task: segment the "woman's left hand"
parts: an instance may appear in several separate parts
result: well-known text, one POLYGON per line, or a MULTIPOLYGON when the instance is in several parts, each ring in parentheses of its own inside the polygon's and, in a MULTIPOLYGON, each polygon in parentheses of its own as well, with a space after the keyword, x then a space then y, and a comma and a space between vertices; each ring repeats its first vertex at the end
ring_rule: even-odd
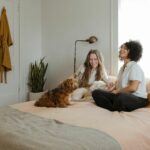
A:
POLYGON ((111 92, 115 94, 119 93, 119 90, 114 90, 111 92))
POLYGON ((109 90, 110 92, 114 90, 115 88, 115 84, 112 82, 111 82, 107 83, 108 92, 109 90))

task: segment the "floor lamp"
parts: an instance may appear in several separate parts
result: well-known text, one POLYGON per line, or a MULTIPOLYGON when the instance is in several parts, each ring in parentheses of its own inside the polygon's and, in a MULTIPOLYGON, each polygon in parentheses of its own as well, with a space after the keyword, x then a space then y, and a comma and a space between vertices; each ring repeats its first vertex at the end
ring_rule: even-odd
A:
POLYGON ((88 42, 90 44, 94 43, 98 41, 98 38, 96 36, 92 36, 87 39, 85 40, 76 40, 75 42, 74 55, 74 74, 75 76, 76 68, 76 48, 77 42, 88 42))

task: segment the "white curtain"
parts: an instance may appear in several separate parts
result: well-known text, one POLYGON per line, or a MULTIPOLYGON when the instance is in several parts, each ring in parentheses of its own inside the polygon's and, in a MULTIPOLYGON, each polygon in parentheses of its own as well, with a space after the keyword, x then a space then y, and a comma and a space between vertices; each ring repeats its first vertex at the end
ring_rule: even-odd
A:
MULTIPOLYGON (((150 77, 150 66, 149 68, 150 60, 150 18, 149 16, 150 12, 150 0, 119 0, 118 3, 118 15, 118 36, 119 42, 118 40, 119 46, 123 43, 129 40, 136 40, 140 41, 143 47, 143 54, 142 58, 139 62, 140 65, 143 69, 146 77, 150 77)), ((119 68, 121 64, 119 61, 119 68)))

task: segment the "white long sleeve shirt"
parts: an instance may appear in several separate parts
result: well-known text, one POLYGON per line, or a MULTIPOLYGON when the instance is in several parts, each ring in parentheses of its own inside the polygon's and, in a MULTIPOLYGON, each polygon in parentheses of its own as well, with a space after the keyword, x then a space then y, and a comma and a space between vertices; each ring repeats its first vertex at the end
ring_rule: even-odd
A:
MULTIPOLYGON (((76 74, 79 80, 81 80, 83 75, 85 71, 85 69, 84 65, 81 65, 77 71, 76 74)), ((90 86, 96 79, 96 70, 93 70, 90 75, 88 83, 90 86)), ((108 82, 108 76, 105 69, 104 70, 104 71, 102 79, 103 81, 108 82)))

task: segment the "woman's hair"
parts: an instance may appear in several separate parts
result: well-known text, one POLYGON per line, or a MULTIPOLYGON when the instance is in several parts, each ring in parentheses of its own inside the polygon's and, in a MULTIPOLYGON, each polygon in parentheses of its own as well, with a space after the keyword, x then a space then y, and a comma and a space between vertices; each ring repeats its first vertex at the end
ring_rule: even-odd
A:
POLYGON ((98 61, 98 65, 96 71, 96 80, 98 80, 102 79, 104 71, 103 69, 104 69, 103 61, 103 57, 102 56, 98 50, 95 50, 91 49, 87 55, 86 59, 84 63, 85 70, 82 77, 81 81, 80 86, 84 87, 89 86, 88 83, 90 75, 92 68, 91 64, 90 63, 90 56, 91 54, 95 54, 97 57, 98 61))
POLYGON ((127 49, 129 53, 128 54, 128 58, 132 61, 137 61, 135 62, 139 61, 142 56, 142 53, 143 49, 141 44, 139 43, 141 42, 135 41, 131 41, 127 42, 121 45, 121 49, 123 47, 127 49))

